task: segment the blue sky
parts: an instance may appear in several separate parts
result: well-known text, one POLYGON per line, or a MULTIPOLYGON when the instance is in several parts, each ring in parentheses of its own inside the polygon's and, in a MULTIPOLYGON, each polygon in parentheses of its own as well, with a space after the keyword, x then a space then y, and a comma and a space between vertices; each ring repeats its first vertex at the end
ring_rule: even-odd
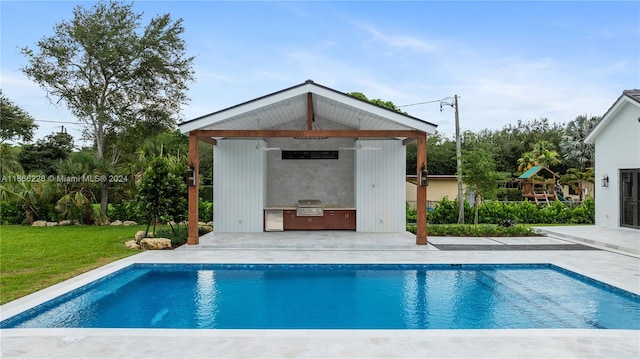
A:
MULTIPOLYGON (((582 114, 602 115, 625 89, 640 88, 640 2, 555 2, 478 1, 348 2, 230 2, 208 1, 136 1, 133 10, 144 13, 145 22, 156 14, 170 13, 173 19, 183 18, 189 55, 195 55, 195 81, 189 89, 190 102, 182 111, 183 119, 190 119, 302 83, 308 79, 343 92, 356 91, 400 105, 431 101, 458 94, 461 130, 502 129, 506 124, 546 117, 552 122, 565 123, 582 114)), ((62 20, 70 20, 74 6, 92 7, 93 1, 12 1, 0 0, 1 63, 0 84, 5 96, 39 120, 74 122, 74 118, 64 107, 51 105, 43 91, 22 74, 19 68, 27 63, 18 48, 34 45, 41 37, 51 35, 54 25, 62 20)), ((412 115, 439 125, 438 130, 448 135, 454 135, 454 111, 450 108, 440 109, 438 102, 402 108, 412 115)), ((38 122, 40 138, 60 127, 60 123, 38 122)), ((78 125, 64 124, 75 135, 79 134, 78 125)))

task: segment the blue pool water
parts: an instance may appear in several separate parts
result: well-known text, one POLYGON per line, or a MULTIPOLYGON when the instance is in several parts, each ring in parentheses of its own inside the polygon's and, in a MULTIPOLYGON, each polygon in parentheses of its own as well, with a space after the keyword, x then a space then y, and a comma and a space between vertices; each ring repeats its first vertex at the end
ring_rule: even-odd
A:
POLYGON ((83 327, 88 328, 158 328, 313 329, 442 329, 571 328, 640 329, 640 296, 604 284, 549 264, 521 265, 199 265, 178 265, 136 264, 0 323, 1 328, 83 327))

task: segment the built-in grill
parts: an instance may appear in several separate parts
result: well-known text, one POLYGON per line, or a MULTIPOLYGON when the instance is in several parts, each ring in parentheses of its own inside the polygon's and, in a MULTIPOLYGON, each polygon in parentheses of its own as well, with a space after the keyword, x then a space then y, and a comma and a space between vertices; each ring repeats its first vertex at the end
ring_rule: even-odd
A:
POLYGON ((320 200, 299 200, 297 204, 297 216, 323 216, 323 208, 322 204, 320 200))

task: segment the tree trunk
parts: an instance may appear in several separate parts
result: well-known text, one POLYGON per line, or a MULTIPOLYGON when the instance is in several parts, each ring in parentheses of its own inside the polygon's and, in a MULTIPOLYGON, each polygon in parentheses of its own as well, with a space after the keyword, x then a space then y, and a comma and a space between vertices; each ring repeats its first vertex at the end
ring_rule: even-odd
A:
POLYGON ((105 182, 101 182, 100 185, 100 191, 101 195, 100 200, 100 208, 105 214, 107 213, 108 201, 108 197, 109 193, 108 188, 108 184, 105 182))
POLYGON ((479 206, 479 201, 480 197, 476 192, 474 195, 474 207, 475 211, 474 216, 474 224, 476 225, 478 224, 479 206))
MULTIPOLYGON (((104 129, 102 125, 100 113, 98 117, 94 120, 95 138, 97 154, 97 159, 100 161, 104 161, 104 156, 105 138, 104 129)), ((108 204, 108 186, 106 182, 100 182, 100 208, 106 215, 108 204)))

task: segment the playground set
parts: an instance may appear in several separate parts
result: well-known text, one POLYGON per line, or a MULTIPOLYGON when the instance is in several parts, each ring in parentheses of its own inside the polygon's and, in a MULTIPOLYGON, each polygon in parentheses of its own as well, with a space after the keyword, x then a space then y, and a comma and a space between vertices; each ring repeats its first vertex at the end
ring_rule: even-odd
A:
POLYGON ((563 196, 562 187, 558 182, 559 176, 544 166, 534 166, 518 177, 522 184, 522 197, 524 198, 533 200, 537 204, 546 204, 548 205, 557 199, 563 202, 569 201, 563 196))

